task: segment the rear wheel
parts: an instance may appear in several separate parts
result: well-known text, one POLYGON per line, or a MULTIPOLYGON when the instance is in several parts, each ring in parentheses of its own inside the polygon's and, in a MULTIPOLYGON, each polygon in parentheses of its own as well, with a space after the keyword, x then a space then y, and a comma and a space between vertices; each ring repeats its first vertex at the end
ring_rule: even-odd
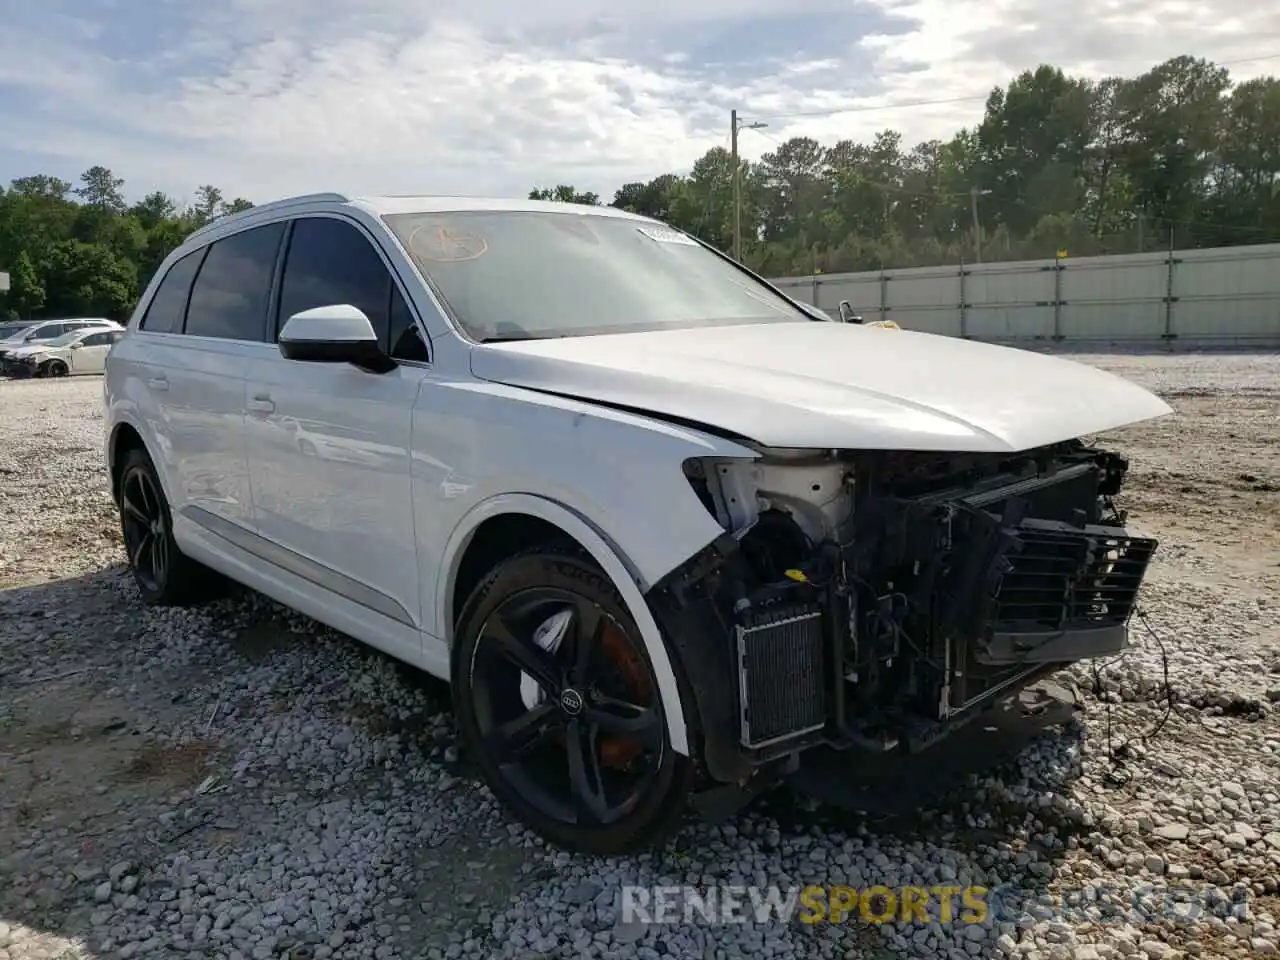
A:
POLYGON ((475 591, 460 616, 453 672, 455 707, 466 746, 491 789, 508 810, 550 842, 572 850, 598 854, 622 853, 657 841, 677 823, 691 785, 691 763, 670 747, 655 671, 637 629, 616 589, 603 572, 582 558, 551 548, 514 556, 498 566, 475 591))
POLYGON ((173 538, 171 513, 153 464, 145 451, 134 448, 126 454, 119 481, 118 496, 124 542, 129 565, 144 601, 153 606, 179 606, 211 597, 222 584, 221 578, 215 573, 182 553, 173 538))

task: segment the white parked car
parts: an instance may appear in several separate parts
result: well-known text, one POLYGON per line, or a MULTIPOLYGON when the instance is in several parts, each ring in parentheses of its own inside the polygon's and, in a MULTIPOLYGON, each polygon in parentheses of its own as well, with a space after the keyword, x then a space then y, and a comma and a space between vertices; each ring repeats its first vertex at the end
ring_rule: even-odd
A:
POLYGON ((46 320, 23 325, 12 330, 0 340, 0 373, 26 373, 24 368, 10 369, 11 360, 15 352, 25 347, 48 342, 63 337, 67 334, 85 329, 123 329, 122 325, 106 318, 70 318, 68 319, 46 320))
POLYGON ((55 377, 103 373, 108 355, 112 347, 123 335, 123 327, 104 328, 87 327, 48 341, 40 341, 11 350, 7 359, 8 369, 16 375, 34 377, 55 377))
POLYGON ((500 801, 549 840, 574 849, 611 853, 649 842, 671 824, 691 794, 743 794, 789 773, 815 745, 877 751, 934 744, 970 717, 1072 661, 1118 652, 1155 542, 1127 532, 1113 502, 1128 464, 1077 437, 1169 413, 1161 399, 1108 372, 1035 353, 905 331, 890 333, 819 318, 726 257, 664 224, 609 208, 502 200, 344 197, 327 193, 264 205, 201 228, 161 265, 106 365, 107 457, 130 563, 143 598, 154 605, 188 602, 223 574, 451 683, 464 744, 500 801))

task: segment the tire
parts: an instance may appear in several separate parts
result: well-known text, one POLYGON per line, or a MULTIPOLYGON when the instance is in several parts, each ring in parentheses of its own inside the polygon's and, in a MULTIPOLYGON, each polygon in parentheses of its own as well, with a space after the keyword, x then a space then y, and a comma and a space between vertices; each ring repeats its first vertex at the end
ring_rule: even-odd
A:
POLYGON ((64 377, 68 375, 69 371, 67 366, 62 360, 51 360, 46 365, 44 369, 45 375, 49 377, 64 377))
POLYGON ((632 618, 615 586, 595 564, 573 553, 548 546, 516 555, 500 563, 473 592, 458 620, 452 672, 454 706, 464 746, 502 806, 551 844, 577 852, 600 855, 620 854, 659 843, 677 826, 693 782, 693 762, 671 749, 653 666, 632 618), (568 620, 560 644, 552 654, 538 649, 532 638, 559 618, 568 620), (528 671, 559 674, 541 689, 528 671), (506 745, 517 758, 507 763, 499 731, 513 733, 506 745), (517 744, 517 725, 529 736, 517 744))
POLYGON ((311 441, 304 439, 298 440, 298 449, 300 454, 307 457, 314 457, 317 452, 314 445, 311 441))
POLYGON ((117 492, 127 561, 144 602, 151 606, 183 606, 216 596, 226 584, 219 575, 183 554, 173 539, 172 516, 154 465, 145 451, 136 448, 128 451, 121 471, 117 492))

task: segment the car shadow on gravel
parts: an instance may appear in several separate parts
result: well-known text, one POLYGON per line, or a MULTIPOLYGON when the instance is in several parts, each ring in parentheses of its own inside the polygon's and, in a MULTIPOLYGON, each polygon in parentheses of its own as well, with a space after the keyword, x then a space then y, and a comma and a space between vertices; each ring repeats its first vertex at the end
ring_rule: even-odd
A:
MULTIPOLYGON (((965 737, 965 731, 919 755, 908 758, 875 758, 875 763, 859 763, 858 758, 828 754, 812 758, 820 774, 764 796, 757 807, 792 832, 857 830, 910 843, 920 841, 967 849, 1051 834, 1064 841, 1089 829, 1078 808, 1061 800, 1083 771, 1084 726, 1066 711, 1020 728, 1015 721, 997 731, 994 725, 965 737)), ((1052 863, 1063 851, 1062 845, 1037 845, 1040 858, 1052 863)))
MULTIPOLYGON (((83 576, 0 591, 0 945, 10 958, 157 955, 215 956, 236 948, 244 957, 409 956, 482 952, 494 917, 564 868, 592 870, 590 858, 563 859, 501 813, 456 746, 447 686, 246 590, 187 611, 145 609, 123 564, 83 576)), ((1001 768, 990 768, 937 797, 871 816, 814 803, 785 788, 765 796, 732 822, 763 846, 818 833, 940 844, 966 856, 991 843, 1010 843, 1047 875, 1077 826, 1055 798, 1078 771, 1078 727, 1048 735, 1001 768), (997 801, 971 802, 976 784, 997 801)), ((651 863, 675 865, 715 835, 693 819, 651 863)))

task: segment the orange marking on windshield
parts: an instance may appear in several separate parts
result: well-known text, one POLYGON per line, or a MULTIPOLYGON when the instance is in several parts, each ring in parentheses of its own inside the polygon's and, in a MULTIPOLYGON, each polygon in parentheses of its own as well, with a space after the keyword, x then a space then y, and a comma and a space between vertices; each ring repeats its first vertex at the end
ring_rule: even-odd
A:
POLYGON ((487 241, 480 237, 455 232, 448 227, 424 224, 411 231, 408 244, 412 252, 423 260, 446 263, 463 262, 477 259, 487 252, 487 241), (428 226, 434 226, 434 235, 425 232, 428 226))

